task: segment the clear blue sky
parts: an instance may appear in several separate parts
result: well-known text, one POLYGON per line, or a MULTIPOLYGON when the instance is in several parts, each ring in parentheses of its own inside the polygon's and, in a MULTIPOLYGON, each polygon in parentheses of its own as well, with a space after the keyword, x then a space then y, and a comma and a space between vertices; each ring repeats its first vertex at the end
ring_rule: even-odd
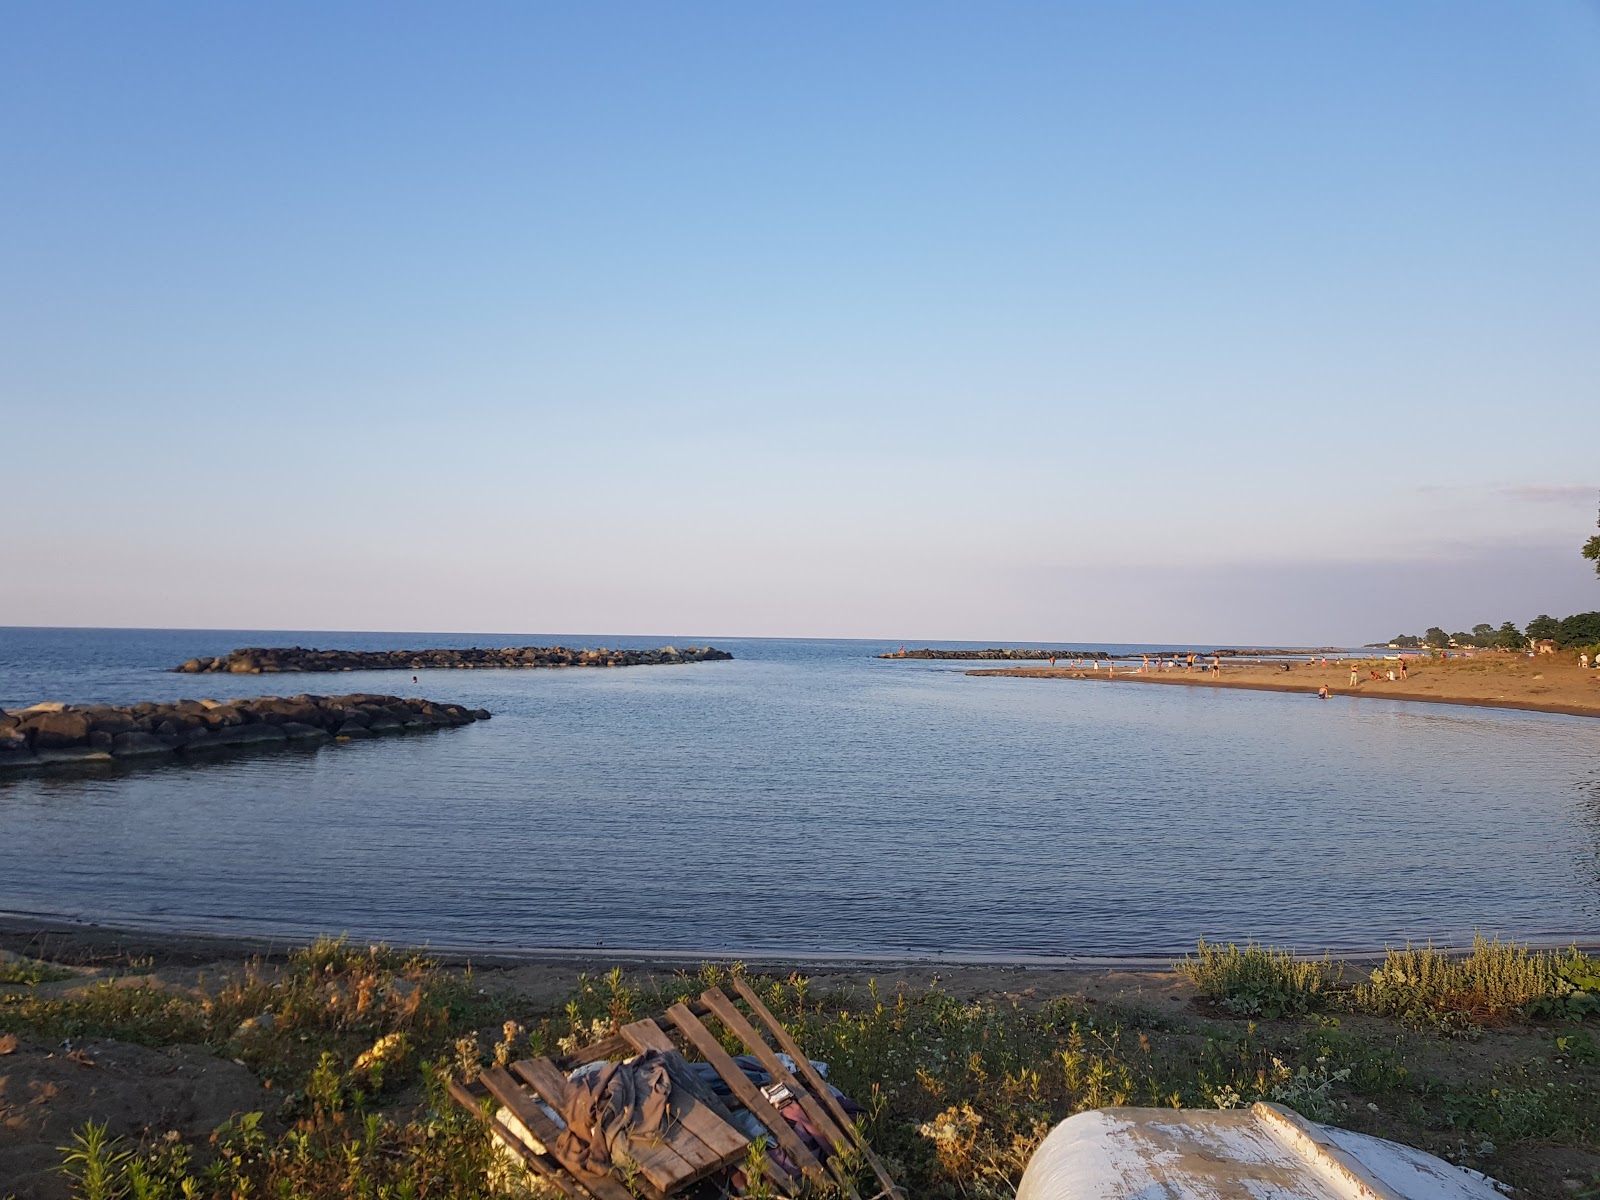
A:
POLYGON ((0 623, 1112 640, 1345 640, 1600 607, 1600 584, 1576 548, 1594 529, 1600 462, 1600 6, 1583 3, 425 5, 34 3, 0 14, 0 478, 9 514, 0 555, 0 623))

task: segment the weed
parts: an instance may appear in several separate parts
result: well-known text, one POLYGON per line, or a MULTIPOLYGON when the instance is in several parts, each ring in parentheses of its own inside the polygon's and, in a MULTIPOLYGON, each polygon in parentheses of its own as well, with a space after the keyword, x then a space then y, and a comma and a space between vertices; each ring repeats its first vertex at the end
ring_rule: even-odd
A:
POLYGON ((30 986, 72 978, 72 972, 54 964, 18 957, 0 960, 0 985, 19 985, 30 986))
POLYGON ((1326 957, 1319 961, 1297 959, 1292 952, 1249 943, 1242 949, 1231 943, 1226 948, 1200 940, 1195 954, 1174 965, 1205 995, 1236 1015, 1274 1017, 1310 1012, 1324 1004, 1328 994, 1342 980, 1342 969, 1326 957))
POLYGON ((1582 985, 1600 985, 1600 964, 1573 949, 1564 953, 1534 951, 1525 946, 1476 937, 1471 955, 1456 960, 1431 947, 1390 950, 1367 983, 1353 989, 1349 997, 1352 1008, 1378 1015, 1405 1018, 1453 1032, 1469 1031, 1477 1023, 1502 1023, 1516 1015, 1581 1016, 1600 1009, 1600 1001, 1582 985))

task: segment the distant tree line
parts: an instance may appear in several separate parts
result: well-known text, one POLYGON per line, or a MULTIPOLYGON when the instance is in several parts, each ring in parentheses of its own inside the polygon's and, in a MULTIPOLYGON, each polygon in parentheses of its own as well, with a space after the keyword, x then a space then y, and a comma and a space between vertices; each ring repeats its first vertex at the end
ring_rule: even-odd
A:
POLYGON ((1440 626, 1429 627, 1421 636, 1402 634, 1391 638, 1389 644, 1403 648, 1488 648, 1521 649, 1536 641, 1548 639, 1564 647, 1585 646, 1600 643, 1600 612, 1588 612, 1557 619, 1548 615, 1539 615, 1522 630, 1513 622, 1507 621, 1497 628, 1487 623, 1476 624, 1471 631, 1447 632, 1440 626))

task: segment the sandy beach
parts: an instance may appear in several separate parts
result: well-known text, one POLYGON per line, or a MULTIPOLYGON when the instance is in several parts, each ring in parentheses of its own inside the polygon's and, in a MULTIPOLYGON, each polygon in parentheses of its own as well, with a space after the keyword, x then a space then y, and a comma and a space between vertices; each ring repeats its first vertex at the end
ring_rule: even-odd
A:
POLYGON ((1600 670, 1586 670, 1560 656, 1520 656, 1484 654, 1471 658, 1407 659, 1407 679, 1399 679, 1399 661, 1377 657, 1366 659, 1295 663, 1286 672, 1282 663, 1258 663, 1222 659, 1220 675, 1196 669, 1141 672, 1139 661, 1115 663, 1115 671, 1069 666, 972 669, 967 675, 1096 680, 1110 682, 1279 691, 1314 695, 1325 685, 1332 696, 1352 696, 1501 708, 1600 717, 1600 670), (1359 677, 1353 687, 1350 682, 1352 666, 1359 677), (1397 673, 1394 682, 1388 679, 1390 669, 1397 673))

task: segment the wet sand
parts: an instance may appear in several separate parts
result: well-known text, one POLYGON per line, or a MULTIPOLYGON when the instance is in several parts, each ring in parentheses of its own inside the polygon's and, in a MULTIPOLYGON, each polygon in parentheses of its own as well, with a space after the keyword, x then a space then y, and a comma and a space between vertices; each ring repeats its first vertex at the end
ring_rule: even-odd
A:
POLYGON ((1333 696, 1350 696, 1513 709, 1600 718, 1600 670, 1581 668, 1564 655, 1536 657, 1484 654, 1475 657, 1444 660, 1408 660, 1408 679, 1399 680, 1399 662, 1378 657, 1365 659, 1293 664, 1287 672, 1281 663, 1258 663, 1223 659, 1219 676, 1196 669, 1141 672, 1138 661, 1116 663, 1114 676, 1105 669, 1071 666, 979 669, 967 671, 967 675, 1060 679, 1291 692, 1314 695, 1325 685, 1333 696), (1356 667, 1358 682, 1350 685, 1350 667, 1356 667), (1391 683, 1386 674, 1392 668, 1398 677, 1391 683))

